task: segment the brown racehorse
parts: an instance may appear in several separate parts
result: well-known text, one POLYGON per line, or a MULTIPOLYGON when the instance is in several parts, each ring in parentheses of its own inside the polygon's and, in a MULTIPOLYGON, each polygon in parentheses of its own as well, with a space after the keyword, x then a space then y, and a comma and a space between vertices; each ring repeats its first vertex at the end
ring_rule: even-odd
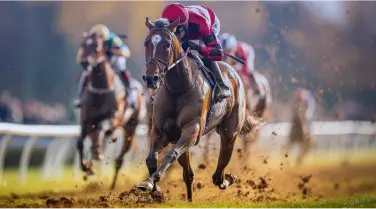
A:
POLYGON ((147 17, 146 24, 150 31, 145 41, 146 71, 143 77, 148 87, 156 89, 160 87, 156 93, 153 105, 153 117, 151 134, 152 146, 146 161, 150 176, 136 187, 146 191, 159 190, 157 184, 168 167, 177 160, 183 168, 183 177, 186 185, 188 201, 192 201, 192 185, 194 181, 194 174, 190 164, 190 148, 199 143, 200 137, 215 128, 221 137, 221 148, 217 168, 212 177, 213 183, 221 189, 226 189, 236 181, 236 176, 223 173, 230 160, 232 155, 234 144, 239 134, 249 132, 261 123, 257 118, 246 114, 246 100, 245 91, 241 79, 230 65, 223 62, 217 62, 224 76, 224 80, 230 87, 232 93, 230 97, 217 103, 212 103, 212 91, 211 84, 204 74, 200 60, 188 59, 180 45, 179 41, 172 31, 178 26, 179 19, 170 24, 167 19, 159 19, 154 23, 147 17), (174 144, 173 148, 166 155, 160 167, 157 165, 159 153, 170 143, 174 144))
POLYGON ((88 36, 84 35, 84 40, 81 45, 82 51, 82 58, 87 60, 89 64, 88 68, 89 74, 89 83, 83 94, 80 115, 81 132, 78 138, 77 146, 79 153, 82 170, 88 175, 94 174, 92 167, 91 159, 88 162, 83 159, 83 142, 86 136, 89 135, 92 141, 92 152, 94 160, 103 160, 102 147, 102 140, 100 140, 100 132, 102 129, 106 129, 106 135, 110 135, 116 128, 121 127, 125 104, 125 89, 115 81, 116 77, 109 62, 106 58, 104 53, 103 40, 95 36, 96 35, 88 36))
MULTIPOLYGON (((103 142, 100 138, 100 132, 104 131, 107 137, 111 135, 115 129, 119 128, 123 130, 124 136, 123 144, 121 153, 116 160, 116 171, 114 183, 123 160, 123 156, 129 149, 137 124, 138 119, 137 115, 139 112, 136 108, 126 119, 125 112, 128 108, 125 96, 125 88, 122 84, 120 79, 115 74, 111 67, 110 63, 106 58, 102 40, 94 35, 88 37, 85 33, 84 40, 81 45, 82 51, 82 58, 87 60, 89 64, 88 68, 89 74, 89 83, 83 94, 80 115, 81 132, 77 142, 77 147, 80 158, 81 168, 85 173, 84 179, 89 175, 93 175, 94 173, 91 160, 84 160, 83 152, 84 144, 83 142, 87 134, 92 141, 92 145, 91 149, 94 160, 103 160, 102 147, 103 142)), ((137 99, 141 99, 142 93, 138 93, 137 99)))
POLYGON ((292 114, 291 127, 290 134, 288 142, 286 146, 286 152, 290 151, 290 150, 294 144, 298 144, 301 148, 300 153, 297 159, 297 165, 299 165, 307 154, 314 144, 312 137, 310 133, 310 126, 312 121, 315 108, 315 100, 312 94, 309 90, 301 88, 297 88, 293 93, 292 102, 293 102, 292 107, 292 114))

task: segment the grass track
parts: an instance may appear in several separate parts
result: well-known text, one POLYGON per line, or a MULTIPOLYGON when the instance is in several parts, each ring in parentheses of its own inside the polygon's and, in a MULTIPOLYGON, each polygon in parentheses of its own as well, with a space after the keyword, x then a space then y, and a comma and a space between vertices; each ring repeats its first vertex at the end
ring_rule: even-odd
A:
MULTIPOLYGON (((332 196, 331 195, 319 198, 316 196, 311 196, 306 199, 299 197, 283 200, 257 202, 243 197, 237 199, 236 192, 236 188, 232 188, 226 192, 222 192, 212 186, 210 180, 213 168, 209 166, 205 171, 195 170, 197 179, 196 182, 205 182, 205 189, 198 191, 194 191, 194 202, 190 204, 178 197, 181 193, 185 193, 185 188, 181 180, 181 172, 179 167, 174 173, 168 181, 164 181, 162 190, 170 189, 170 195, 172 199, 162 204, 138 204, 122 205, 109 202, 105 205, 75 205, 72 207, 157 207, 162 208, 167 207, 188 208, 186 207, 199 208, 235 208, 250 207, 254 208, 267 207, 369 207, 376 207, 376 183, 375 172, 371 168, 375 167, 374 155, 368 153, 346 159, 347 163, 354 165, 365 164, 360 167, 364 170, 358 174, 353 171, 358 168, 348 169, 351 178, 351 182, 347 182, 346 178, 342 179, 341 186, 343 190, 332 196), (174 189, 171 182, 179 185, 174 189), (351 187, 355 192, 348 193, 351 187), (211 195, 211 198, 205 198, 211 195)), ((58 198, 62 196, 71 197, 76 200, 90 198, 97 199, 101 196, 110 192, 107 190, 91 193, 85 193, 86 184, 82 180, 74 181, 72 168, 65 168, 61 178, 57 180, 40 181, 40 168, 30 168, 28 174, 26 184, 18 184, 18 173, 17 169, 6 169, 4 173, 2 184, 0 186, 0 207, 14 207, 18 206, 27 207, 46 207, 46 199, 36 198, 39 194, 33 197, 21 195, 31 193, 33 194, 40 193, 54 198, 58 198), (20 196, 16 199, 12 198, 8 198, 10 193, 15 193, 20 196), (70 192, 67 196, 64 192, 70 192)), ((341 172, 341 160, 334 161, 332 156, 331 161, 314 159, 316 162, 308 162, 309 167, 300 169, 299 173, 309 173, 316 172, 313 178, 323 180, 322 185, 313 182, 322 189, 328 190, 327 193, 336 193, 331 189, 333 185, 330 181, 323 181, 328 178, 337 179, 342 176, 334 176, 341 172), (329 172, 329 168, 334 171, 329 172)), ((120 184, 117 192, 126 191, 145 177, 141 174, 145 168, 141 167, 136 176, 126 172, 123 177, 128 180, 120 184)), ((267 170, 271 167, 278 167, 280 161, 275 158, 271 157, 269 165, 253 162, 254 166, 259 170, 267 170)), ((238 161, 234 160, 232 168, 228 170, 235 170, 237 174, 243 175, 243 178, 250 179, 246 174, 241 174, 237 166, 238 161)), ((106 188, 109 183, 108 178, 102 179, 106 188)), ((282 179, 278 177, 276 181, 282 179)), ((257 161, 256 157, 253 161, 257 161)))

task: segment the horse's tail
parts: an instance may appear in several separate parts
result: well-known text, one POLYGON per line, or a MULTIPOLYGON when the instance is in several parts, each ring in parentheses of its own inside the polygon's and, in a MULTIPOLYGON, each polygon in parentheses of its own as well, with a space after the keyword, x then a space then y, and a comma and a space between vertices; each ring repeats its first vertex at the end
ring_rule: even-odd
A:
POLYGON ((250 114, 252 113, 248 110, 246 110, 246 116, 245 121, 241 130, 240 134, 244 135, 250 133, 250 132, 254 132, 260 129, 263 125, 267 123, 267 122, 263 120, 264 119, 258 117, 254 114, 250 114))

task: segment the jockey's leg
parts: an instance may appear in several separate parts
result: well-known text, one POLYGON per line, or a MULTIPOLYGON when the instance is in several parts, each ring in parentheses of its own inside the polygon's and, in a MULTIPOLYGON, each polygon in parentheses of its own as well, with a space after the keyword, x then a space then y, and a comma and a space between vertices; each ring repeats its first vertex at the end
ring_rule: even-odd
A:
POLYGON ((217 86, 218 87, 216 92, 215 93, 215 99, 217 102, 221 100, 229 97, 231 93, 229 88, 223 81, 223 79, 221 71, 218 65, 215 61, 211 61, 205 58, 202 59, 202 60, 205 65, 205 66, 209 68, 213 74, 216 80, 217 86))
POLYGON ((113 69, 119 74, 122 81, 124 85, 128 90, 130 86, 129 81, 130 78, 129 73, 126 69, 126 59, 125 57, 115 56, 111 59, 112 63, 113 69))
POLYGON ((83 92, 84 88, 86 87, 87 81, 88 73, 87 71, 83 71, 80 78, 78 88, 78 96, 77 96, 78 98, 74 101, 74 105, 77 107, 81 107, 81 99, 83 92))

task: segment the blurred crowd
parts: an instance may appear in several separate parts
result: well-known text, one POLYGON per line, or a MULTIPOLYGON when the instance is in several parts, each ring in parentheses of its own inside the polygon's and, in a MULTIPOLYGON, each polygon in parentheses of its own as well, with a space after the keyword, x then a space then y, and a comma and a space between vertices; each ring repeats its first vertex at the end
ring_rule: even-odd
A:
POLYGON ((0 122, 4 122, 24 124, 56 124, 54 125, 66 124, 68 121, 68 112, 65 106, 61 103, 57 103, 50 105, 42 102, 35 99, 29 99, 22 101, 18 98, 14 97, 7 91, 2 91, 0 97, 0 122))

